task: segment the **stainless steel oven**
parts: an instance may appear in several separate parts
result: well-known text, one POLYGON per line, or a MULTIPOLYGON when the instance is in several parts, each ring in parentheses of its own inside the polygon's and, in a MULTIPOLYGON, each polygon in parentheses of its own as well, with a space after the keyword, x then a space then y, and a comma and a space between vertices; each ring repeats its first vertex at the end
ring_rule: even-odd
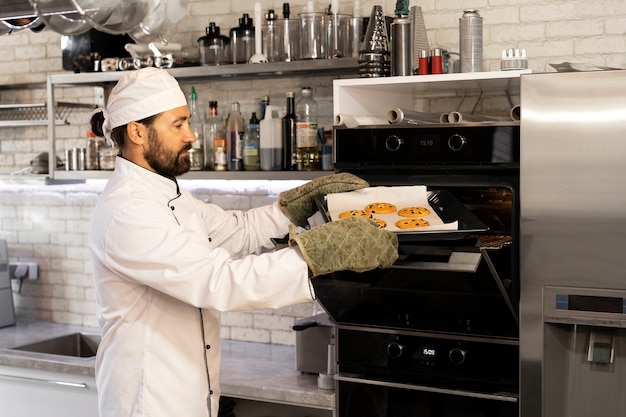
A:
POLYGON ((517 416, 519 411, 519 336, 518 323, 519 301, 519 124, 494 124, 370 126, 354 128, 336 127, 334 133, 335 170, 352 172, 366 179, 374 186, 427 185, 431 207, 446 221, 458 221, 458 229, 438 232, 400 233, 400 258, 391 268, 363 273, 341 272, 316 278, 313 283, 319 302, 336 323, 337 393, 337 417, 456 416, 517 416))

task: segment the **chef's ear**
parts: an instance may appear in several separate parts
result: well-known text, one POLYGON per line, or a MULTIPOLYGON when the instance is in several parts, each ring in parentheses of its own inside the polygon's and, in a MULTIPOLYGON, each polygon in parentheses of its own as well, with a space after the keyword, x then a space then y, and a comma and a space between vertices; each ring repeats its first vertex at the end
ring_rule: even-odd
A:
POLYGON ((148 130, 146 126, 140 123, 132 121, 128 123, 126 128, 127 132, 128 139, 134 144, 140 146, 147 142, 148 136, 148 130))

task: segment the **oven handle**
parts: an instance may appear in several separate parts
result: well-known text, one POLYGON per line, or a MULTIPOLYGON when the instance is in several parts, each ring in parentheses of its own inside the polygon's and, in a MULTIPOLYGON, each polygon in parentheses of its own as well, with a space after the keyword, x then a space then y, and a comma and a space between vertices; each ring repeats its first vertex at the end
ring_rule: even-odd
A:
POLYGON ((481 253, 477 252, 452 252, 446 262, 424 261, 407 261, 400 259, 395 262, 392 268, 405 269, 432 270, 450 272, 463 272, 476 273, 482 257, 481 253))
POLYGON ((481 252, 484 258, 494 280, 505 302, 515 321, 515 322, 519 324, 519 320, 518 316, 509 296, 505 289, 497 271, 491 260, 487 250, 481 247, 481 252))
POLYGON ((507 402, 518 403, 518 395, 512 393, 504 392, 493 394, 484 393, 469 391, 464 391, 449 389, 427 386, 406 384, 384 381, 365 379, 337 374, 335 376, 335 380, 340 381, 363 384, 394 388, 407 389, 417 391, 428 392, 466 397, 477 398, 507 402))

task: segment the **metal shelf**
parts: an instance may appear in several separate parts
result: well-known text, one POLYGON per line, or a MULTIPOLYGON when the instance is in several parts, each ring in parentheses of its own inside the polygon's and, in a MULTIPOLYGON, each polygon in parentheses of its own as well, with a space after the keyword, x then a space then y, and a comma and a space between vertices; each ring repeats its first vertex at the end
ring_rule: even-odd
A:
MULTIPOLYGON (((279 181, 292 180, 310 180, 333 173, 333 171, 191 171, 177 178, 183 180, 275 180, 279 181)), ((67 181, 82 181, 90 179, 108 179, 113 171, 105 170, 97 170, 73 171, 55 170, 54 180, 67 181)))
MULTIPOLYGON (((323 75, 330 76, 349 75, 358 76, 358 58, 339 58, 337 59, 324 59, 255 64, 183 67, 172 68, 167 71, 182 83, 197 82, 225 81, 239 79, 257 79, 323 75)), ((184 179, 211 180, 215 179, 226 180, 309 180, 331 173, 331 171, 257 171, 253 172, 239 171, 192 171, 179 178, 184 179)), ((109 72, 49 74, 47 81, 47 89, 48 103, 54 110, 55 105, 54 94, 55 88, 83 85, 94 85, 98 86, 114 83, 122 77, 125 71, 113 71, 109 72)), ((83 181, 89 179, 108 179, 111 171, 59 171, 51 162, 49 170, 51 181, 83 181)), ((50 143, 49 151, 50 155, 55 155, 55 123, 48 123, 48 136, 50 143)), ((48 109, 49 113, 53 113, 52 109, 48 109)))
MULTIPOLYGON (((307 60, 288 62, 280 62, 256 64, 240 64, 213 66, 176 67, 166 70, 181 82, 208 81, 248 78, 248 79, 273 78, 304 75, 339 75, 344 74, 358 76, 358 58, 346 57, 348 58, 307 60)), ((49 77, 49 82, 54 85, 95 84, 116 82, 126 71, 112 71, 110 72, 75 73, 52 74, 49 77)))
MULTIPOLYGON (((0 105, 0 127, 38 126, 48 125, 48 111, 46 103, 34 103, 30 104, 18 104, 0 105)), ((87 105, 79 103, 72 103, 58 102, 55 106, 55 111, 54 124, 59 125, 68 124, 67 119, 74 108, 94 108, 94 105, 87 105)))

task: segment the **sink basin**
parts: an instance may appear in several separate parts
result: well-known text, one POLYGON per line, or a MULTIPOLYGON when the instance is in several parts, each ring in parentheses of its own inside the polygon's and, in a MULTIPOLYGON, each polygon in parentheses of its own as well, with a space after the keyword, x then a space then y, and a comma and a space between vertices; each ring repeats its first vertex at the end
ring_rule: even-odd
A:
POLYGON ((16 350, 67 356, 80 357, 86 358, 95 356, 101 339, 101 335, 95 334, 84 333, 74 333, 12 348, 16 350))

